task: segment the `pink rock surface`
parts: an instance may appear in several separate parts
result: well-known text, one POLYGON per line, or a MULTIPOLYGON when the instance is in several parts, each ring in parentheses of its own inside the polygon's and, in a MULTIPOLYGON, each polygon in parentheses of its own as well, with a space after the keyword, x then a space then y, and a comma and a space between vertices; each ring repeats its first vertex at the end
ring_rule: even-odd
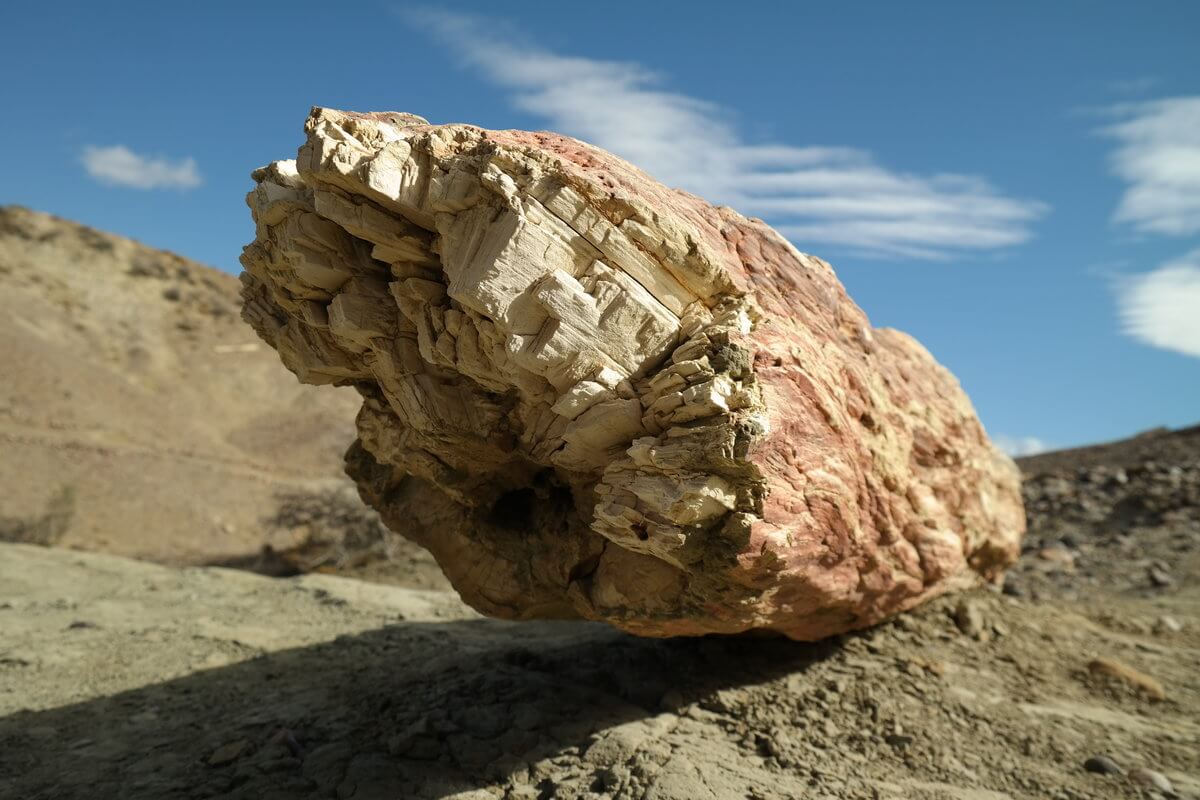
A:
POLYGON ((249 199, 258 234, 243 256, 245 317, 304 382, 356 385, 364 399, 347 470, 390 527, 429 548, 464 599, 485 614, 511 618, 574 617, 603 620, 639 635, 662 636, 768 630, 806 641, 868 626, 948 590, 999 577, 1017 557, 1024 524, 1017 469, 988 439, 958 382, 915 339, 895 330, 873 328, 823 260, 801 253, 767 225, 658 183, 634 166, 595 147, 555 134, 430 125, 408 114, 350 114, 314 108, 298 158, 259 170, 249 199))

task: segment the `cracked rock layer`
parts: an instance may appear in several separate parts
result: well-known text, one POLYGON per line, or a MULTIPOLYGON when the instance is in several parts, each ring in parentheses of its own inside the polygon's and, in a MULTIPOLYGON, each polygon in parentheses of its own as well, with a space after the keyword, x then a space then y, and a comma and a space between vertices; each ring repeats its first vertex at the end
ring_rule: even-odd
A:
POLYGON ((957 381, 912 338, 891 329, 873 329, 824 261, 801 253, 765 224, 662 185, 612 154, 556 134, 431 125, 409 114, 343 112, 318 108, 310 115, 298 157, 256 170, 249 199, 257 237, 243 252, 243 316, 305 383, 353 385, 363 397, 346 469, 388 526, 429 548, 465 601, 489 616, 600 619, 640 635, 693 635, 762 629, 814 640, 876 622, 949 589, 997 577, 1017 556, 1024 525, 1017 468, 991 445, 957 381))

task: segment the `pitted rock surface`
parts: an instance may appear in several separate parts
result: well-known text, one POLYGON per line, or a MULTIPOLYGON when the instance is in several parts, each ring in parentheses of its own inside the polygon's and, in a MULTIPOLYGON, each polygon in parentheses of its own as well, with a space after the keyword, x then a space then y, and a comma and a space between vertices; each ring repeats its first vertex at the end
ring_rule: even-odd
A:
POLYGON ((1024 523, 1017 470, 990 442, 957 381, 914 340, 899 331, 873 328, 824 261, 801 253, 765 224, 660 184, 625 161, 581 142, 554 134, 429 125, 414 115, 315 109, 297 158, 261 168, 249 198, 257 235, 243 255, 243 315, 304 383, 353 385, 364 398, 346 468, 390 527, 429 549, 467 603, 494 617, 597 618, 639 635, 660 636, 771 630, 799 639, 816 639, 870 625, 950 589, 999 578, 1018 555, 1024 523))

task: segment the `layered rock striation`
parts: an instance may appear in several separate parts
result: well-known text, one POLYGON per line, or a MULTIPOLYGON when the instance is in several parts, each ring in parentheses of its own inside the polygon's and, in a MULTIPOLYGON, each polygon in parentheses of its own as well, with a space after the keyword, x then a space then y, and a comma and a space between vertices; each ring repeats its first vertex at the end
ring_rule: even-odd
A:
POLYGON ((872 328, 825 262, 799 252, 764 223, 666 187, 614 155, 561 135, 430 124, 412 114, 343 112, 318 108, 310 115, 299 157, 257 169, 249 198, 257 237, 243 252, 243 315, 303 383, 353 385, 363 397, 346 469, 389 526, 429 548, 464 599, 486 615, 599 619, 640 635, 694 635, 763 629, 811 640, 874 623, 946 590, 997 577, 1017 557, 1024 521, 1016 467, 990 444, 958 382, 913 339, 898 331, 872 328))

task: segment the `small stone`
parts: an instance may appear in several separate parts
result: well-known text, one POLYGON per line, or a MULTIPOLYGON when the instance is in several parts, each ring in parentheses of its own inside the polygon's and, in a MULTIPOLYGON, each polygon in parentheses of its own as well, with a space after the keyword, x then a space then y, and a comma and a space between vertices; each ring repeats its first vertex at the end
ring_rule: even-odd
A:
POLYGON ((961 599, 955 609, 954 620, 956 625, 962 634, 976 638, 980 637, 984 629, 984 617, 981 605, 978 601, 967 599, 961 599))
POLYGON ((1147 787, 1155 789, 1165 794, 1174 794, 1174 787, 1170 780, 1160 772, 1145 768, 1137 768, 1130 771, 1130 777, 1134 782, 1147 787))
POLYGON ((216 749, 209 757, 208 762, 209 766, 219 766, 230 763, 238 759, 250 746, 250 742, 245 739, 240 739, 228 743, 216 749))
POLYGON ((597 774, 597 778, 602 787, 611 792, 617 790, 624 781, 626 770, 616 767, 608 767, 600 770, 597 774))
POLYGON ((1147 574, 1152 585, 1156 587, 1163 588, 1173 585, 1174 581, 1170 574, 1158 566, 1153 566, 1148 569, 1147 574))
POLYGON ((1154 678, 1114 659, 1103 657, 1092 659, 1088 666, 1089 673, 1117 679, 1138 690, 1154 701, 1165 701, 1166 693, 1162 684, 1154 678))
POLYGON ((1173 617, 1168 615, 1164 615, 1159 617, 1154 626, 1154 632, 1159 634, 1168 633, 1177 633, 1183 631, 1183 625, 1180 621, 1173 617))
POLYGON ((1010 597, 1021 598, 1027 594, 1025 587, 1010 573, 1005 579, 1002 589, 1003 594, 1010 597))
POLYGON ((1123 771, 1117 763, 1107 756, 1103 755, 1098 755, 1088 758, 1083 765, 1085 770, 1092 773, 1107 775, 1111 775, 1122 774, 1123 771))
POLYGON ((1065 547, 1056 545, 1041 549, 1038 553, 1038 557, 1042 560, 1050 563, 1051 567, 1067 571, 1073 570, 1075 565, 1075 556, 1065 547))
POLYGON ((303 758, 304 754, 304 749, 296 737, 294 732, 285 728, 279 728, 270 741, 274 744, 282 744, 288 751, 291 756, 298 758, 303 758))

